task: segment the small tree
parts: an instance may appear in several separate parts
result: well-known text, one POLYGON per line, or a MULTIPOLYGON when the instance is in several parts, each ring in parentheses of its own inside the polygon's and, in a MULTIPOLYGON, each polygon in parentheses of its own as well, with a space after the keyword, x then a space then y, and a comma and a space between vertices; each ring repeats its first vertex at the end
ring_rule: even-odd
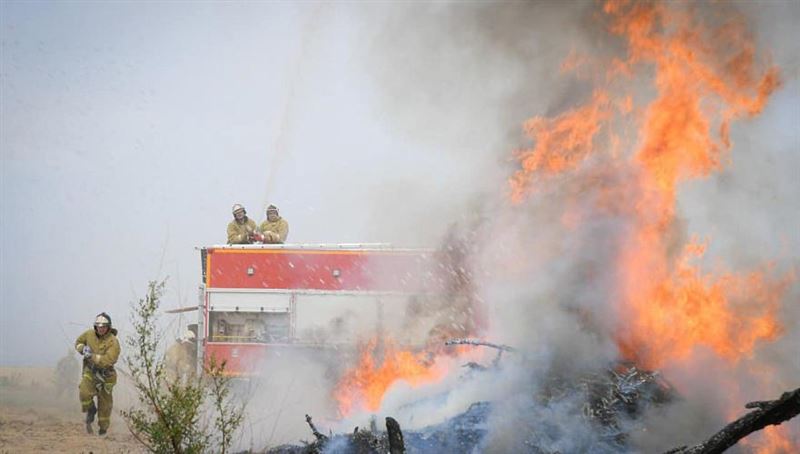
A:
POLYGON ((229 397, 230 379, 224 375, 225 363, 212 362, 204 376, 167 383, 163 358, 159 353, 159 346, 163 337, 157 326, 157 313, 166 282, 149 282, 147 295, 132 306, 133 334, 125 339, 128 353, 125 360, 136 389, 141 406, 121 412, 133 436, 151 452, 187 454, 209 452, 226 452, 231 445, 233 435, 243 420, 243 406, 234 404, 229 397), (208 425, 213 413, 213 427, 217 435, 209 434, 208 425))
POLYGON ((232 443, 232 436, 244 420, 244 407, 233 404, 229 396, 230 392, 230 377, 224 374, 225 362, 217 363, 214 357, 212 357, 209 365, 205 370, 215 413, 214 425, 218 435, 217 439, 221 454, 226 454, 232 443))

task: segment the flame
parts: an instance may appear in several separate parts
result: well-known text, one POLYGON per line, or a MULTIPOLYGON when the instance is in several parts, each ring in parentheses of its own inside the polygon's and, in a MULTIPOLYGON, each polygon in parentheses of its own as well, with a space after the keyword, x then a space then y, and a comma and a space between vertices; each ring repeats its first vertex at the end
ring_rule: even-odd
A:
MULTIPOLYGON (((782 331, 776 322, 779 299, 788 280, 778 284, 766 282, 762 273, 754 272, 744 275, 725 275, 718 277, 703 274, 690 260, 701 257, 705 250, 705 245, 691 243, 686 246, 671 275, 652 281, 639 281, 634 289, 628 289, 632 295, 647 295, 641 307, 637 306, 635 326, 619 338, 618 342, 625 356, 637 358, 643 366, 658 367, 668 358, 678 360, 688 357, 694 347, 700 345, 708 346, 721 357, 734 361, 749 354, 758 340, 774 340, 782 331), (756 309, 746 304, 737 305, 735 301, 760 301, 760 306, 756 309)), ((638 278, 646 279, 645 273, 636 273, 638 278)))
MULTIPOLYGON (((723 5, 714 6, 718 15, 712 25, 697 10, 706 6, 675 2, 640 2, 608 0, 602 8, 610 30, 627 46, 627 56, 609 61, 605 77, 598 77, 591 100, 553 118, 535 117, 524 124, 524 131, 535 147, 513 153, 521 167, 509 179, 511 201, 517 205, 562 174, 579 181, 581 202, 565 203, 562 222, 571 228, 593 213, 609 213, 628 221, 627 233, 613 266, 618 283, 620 323, 616 336, 621 353, 647 367, 657 367, 686 358, 697 346, 705 346, 732 363, 751 354, 758 342, 774 340, 782 331, 777 316, 780 302, 793 278, 768 279, 766 269, 740 274, 724 273, 719 276, 703 274, 698 263, 705 253, 706 245, 682 239, 676 212, 678 186, 684 181, 705 177, 724 168, 732 142, 729 134, 731 121, 758 115, 781 82, 779 70, 759 55, 742 17, 723 5), (634 125, 636 140, 628 140, 625 128, 634 125), (643 94, 650 93, 642 107, 643 94)), ((572 52, 561 69, 575 68, 581 59, 572 52)))
POLYGON ((784 424, 779 426, 769 426, 740 440, 739 444, 743 446, 747 452, 759 454, 785 454, 796 453, 800 447, 800 439, 790 433, 790 429, 784 424))
POLYGON ((376 411, 380 408, 384 395, 391 385, 398 381, 404 381, 413 387, 440 380, 447 371, 433 360, 432 355, 424 352, 417 353, 399 349, 389 341, 385 342, 382 349, 378 348, 378 339, 373 339, 361 348, 357 365, 349 370, 342 376, 334 390, 334 396, 341 416, 347 416, 358 410, 376 411), (375 360, 379 350, 382 350, 382 361, 375 360))
POLYGON ((575 169, 591 152, 594 139, 600 128, 600 123, 608 119, 610 107, 608 95, 602 91, 596 91, 590 104, 560 115, 553 120, 540 117, 535 117, 525 123, 524 128, 528 136, 535 140, 537 146, 532 150, 524 150, 516 153, 515 157, 523 167, 513 175, 510 182, 512 187, 512 202, 520 203, 533 183, 531 179, 534 174, 538 174, 542 178, 575 169))
POLYGON ((760 438, 753 442, 746 439, 742 440, 742 444, 751 448, 756 454, 788 454, 797 452, 800 447, 800 440, 792 440, 785 426, 767 426, 760 433, 760 438))

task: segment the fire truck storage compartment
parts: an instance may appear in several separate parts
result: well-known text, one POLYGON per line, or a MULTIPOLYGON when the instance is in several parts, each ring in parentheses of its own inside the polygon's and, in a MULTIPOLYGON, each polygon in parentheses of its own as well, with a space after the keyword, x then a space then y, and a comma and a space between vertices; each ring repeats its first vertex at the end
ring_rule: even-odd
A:
POLYGON ((209 301, 209 341, 214 342, 262 343, 286 343, 290 341, 291 335, 291 313, 290 309, 291 295, 284 293, 273 293, 261 291, 252 291, 230 290, 218 291, 209 289, 208 295, 209 301))

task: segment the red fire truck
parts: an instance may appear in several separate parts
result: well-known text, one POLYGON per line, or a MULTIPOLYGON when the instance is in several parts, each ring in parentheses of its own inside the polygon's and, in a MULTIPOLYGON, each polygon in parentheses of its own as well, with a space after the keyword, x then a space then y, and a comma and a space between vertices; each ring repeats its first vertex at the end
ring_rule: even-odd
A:
POLYGON ((412 345, 427 337, 423 333, 431 327, 410 322, 409 314, 416 312, 442 289, 441 268, 434 252, 430 250, 394 248, 384 244, 304 244, 264 245, 257 244, 201 247, 202 283, 200 287, 198 329, 198 356, 206 366, 211 357, 226 361, 226 371, 235 376, 246 376, 258 372, 269 350, 353 346, 360 341, 388 336, 399 344, 412 345))

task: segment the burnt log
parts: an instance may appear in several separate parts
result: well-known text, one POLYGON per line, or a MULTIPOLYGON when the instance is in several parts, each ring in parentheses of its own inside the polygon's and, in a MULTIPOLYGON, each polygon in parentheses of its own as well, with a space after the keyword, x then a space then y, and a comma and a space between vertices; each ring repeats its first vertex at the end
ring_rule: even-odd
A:
POLYGON ((388 437, 389 449, 390 454, 405 454, 405 449, 403 435, 399 424, 393 417, 387 417, 385 418, 388 437))
POLYGON ((800 413, 800 388, 793 391, 783 393, 779 399, 772 401, 759 401, 746 404, 745 408, 755 408, 757 409, 743 416, 725 427, 703 443, 690 447, 684 446, 668 451, 664 454, 713 454, 722 453, 743 438, 770 425, 778 425, 795 417, 800 413))

